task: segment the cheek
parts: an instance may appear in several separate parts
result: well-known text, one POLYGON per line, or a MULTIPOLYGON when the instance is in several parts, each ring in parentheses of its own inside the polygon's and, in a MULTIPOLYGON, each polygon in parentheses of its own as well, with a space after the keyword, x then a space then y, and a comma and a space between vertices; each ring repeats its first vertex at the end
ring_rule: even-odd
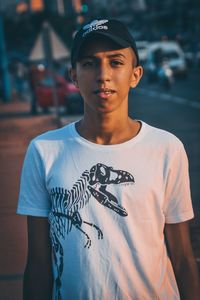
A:
POLYGON ((77 85, 79 89, 80 94, 83 96, 88 94, 89 93, 91 80, 90 80, 84 76, 77 78, 77 85))
POLYGON ((129 89, 131 86, 132 80, 133 76, 132 78, 132 73, 130 72, 122 72, 119 77, 118 75, 116 81, 118 85, 118 86, 123 87, 124 90, 129 89))
POLYGON ((127 64, 126 67, 122 70, 119 71, 121 72, 118 72, 115 74, 121 78, 119 79, 127 82, 130 82, 132 78, 133 74, 133 69, 131 65, 128 66, 127 64))
POLYGON ((77 80, 78 86, 81 91, 81 92, 85 93, 89 92, 90 89, 91 91, 92 85, 96 84, 95 83, 95 75, 91 72, 80 72, 78 76, 77 75, 77 80))

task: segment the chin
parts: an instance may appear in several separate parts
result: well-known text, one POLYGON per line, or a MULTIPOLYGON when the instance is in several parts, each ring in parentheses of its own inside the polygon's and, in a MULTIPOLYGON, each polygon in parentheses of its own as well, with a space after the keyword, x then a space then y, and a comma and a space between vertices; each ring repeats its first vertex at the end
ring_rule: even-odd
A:
POLYGON ((113 109, 109 108, 111 109, 105 108, 100 108, 96 111, 100 114, 108 114, 113 112, 115 110, 113 109))
POLYGON ((105 114, 110 113, 116 110, 117 109, 116 105, 114 105, 110 103, 111 104, 107 103, 102 104, 104 105, 95 104, 97 105, 86 105, 85 107, 85 111, 87 110, 92 112, 93 113, 105 114))

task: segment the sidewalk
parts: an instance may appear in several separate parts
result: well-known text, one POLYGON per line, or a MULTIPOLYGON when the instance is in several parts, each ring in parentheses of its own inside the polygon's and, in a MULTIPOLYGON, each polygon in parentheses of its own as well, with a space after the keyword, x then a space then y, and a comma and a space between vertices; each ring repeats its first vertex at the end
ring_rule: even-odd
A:
POLYGON ((7 102, 9 103, 4 103, 0 101, 0 118, 15 117, 15 116, 28 115, 30 111, 30 103, 26 102, 22 102, 15 100, 17 101, 7 102))
POLYGON ((39 116, 31 117, 29 114, 29 104, 27 103, 13 102, 15 103, 4 104, 0 103, 0 182, 1 197, 0 206, 0 291, 0 300, 22 300, 22 276, 25 265, 27 250, 26 218, 22 216, 17 216, 15 212, 17 203, 21 168, 25 151, 30 140, 35 136, 47 130, 55 128, 56 124, 54 118, 51 116, 39 116))

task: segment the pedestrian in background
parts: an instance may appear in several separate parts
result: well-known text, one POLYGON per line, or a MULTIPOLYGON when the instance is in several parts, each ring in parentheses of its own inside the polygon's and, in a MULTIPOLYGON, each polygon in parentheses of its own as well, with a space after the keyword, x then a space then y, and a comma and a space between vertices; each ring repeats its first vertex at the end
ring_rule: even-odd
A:
POLYGON ((190 193, 187 156, 180 140, 170 133, 153 127, 140 120, 131 119, 128 115, 128 96, 130 88, 136 88, 143 73, 134 39, 123 24, 116 20, 95 20, 79 30, 74 39, 71 56, 71 75, 84 100, 84 113, 83 118, 60 129, 45 133, 35 138, 29 146, 24 163, 18 207, 18 213, 28 215, 28 256, 24 279, 24 299, 60 299, 81 300, 103 299, 132 299, 167 299, 199 299, 198 273, 190 242, 188 222, 193 216, 193 212, 190 193))

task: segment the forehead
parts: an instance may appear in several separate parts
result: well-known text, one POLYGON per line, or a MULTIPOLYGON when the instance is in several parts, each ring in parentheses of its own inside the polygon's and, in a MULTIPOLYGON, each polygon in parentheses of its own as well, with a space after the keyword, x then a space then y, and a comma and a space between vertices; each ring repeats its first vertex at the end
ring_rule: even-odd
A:
POLYGON ((87 39, 82 45, 79 52, 79 59, 84 58, 82 57, 92 56, 98 53, 114 52, 118 53, 119 52, 127 55, 130 56, 131 59, 136 59, 133 51, 132 48, 124 48, 115 42, 110 39, 106 37, 100 36, 95 36, 94 34, 94 36, 87 39))

